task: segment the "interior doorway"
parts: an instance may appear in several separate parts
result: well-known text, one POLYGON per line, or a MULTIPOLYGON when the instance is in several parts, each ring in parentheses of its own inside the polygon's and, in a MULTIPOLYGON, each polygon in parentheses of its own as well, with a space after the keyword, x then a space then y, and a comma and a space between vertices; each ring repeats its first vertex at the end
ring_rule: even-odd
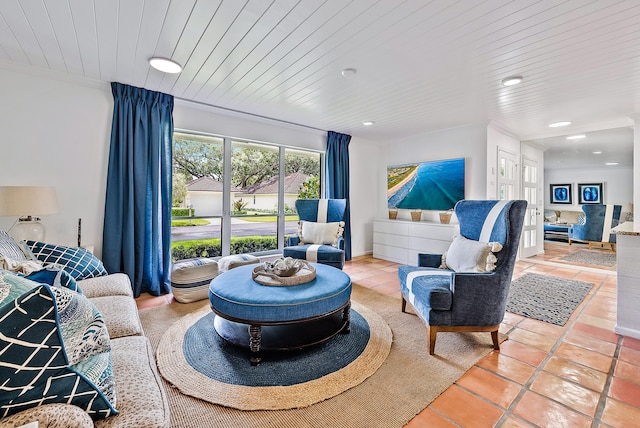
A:
POLYGON ((538 192, 540 176, 539 171, 538 162, 528 157, 522 156, 522 198, 528 202, 524 220, 521 242, 520 253, 523 258, 534 256, 539 252, 538 238, 540 225, 540 217, 539 196, 538 192))

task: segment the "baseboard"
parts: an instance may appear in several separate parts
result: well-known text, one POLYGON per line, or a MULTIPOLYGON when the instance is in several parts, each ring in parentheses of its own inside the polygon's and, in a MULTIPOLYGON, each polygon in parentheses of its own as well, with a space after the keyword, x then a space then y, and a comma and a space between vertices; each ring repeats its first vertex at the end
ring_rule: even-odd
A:
POLYGON ((633 329, 626 327, 622 327, 616 324, 614 328, 614 332, 620 335, 631 337, 636 339, 640 339, 640 330, 633 329))

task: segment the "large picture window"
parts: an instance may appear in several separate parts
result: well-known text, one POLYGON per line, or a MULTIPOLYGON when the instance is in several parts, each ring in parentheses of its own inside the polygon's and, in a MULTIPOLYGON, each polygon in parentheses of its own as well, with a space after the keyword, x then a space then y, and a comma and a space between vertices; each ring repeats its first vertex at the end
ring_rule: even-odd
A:
POLYGON ((250 253, 263 254, 276 253, 284 247, 285 236, 297 233, 297 216, 295 212, 295 200, 299 198, 318 198, 320 194, 322 159, 321 152, 284 147, 274 144, 180 131, 175 131, 173 146, 173 197, 172 256, 174 261, 194 257, 215 257, 231 254, 250 253))

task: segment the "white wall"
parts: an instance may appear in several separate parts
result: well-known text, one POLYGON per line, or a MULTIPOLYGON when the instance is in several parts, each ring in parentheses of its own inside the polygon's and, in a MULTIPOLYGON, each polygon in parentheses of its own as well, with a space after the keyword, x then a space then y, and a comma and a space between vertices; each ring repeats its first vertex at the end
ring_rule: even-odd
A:
MULTIPOLYGON (((50 72, 42 73, 34 69, 18 68, 10 64, 0 63, 0 127, 2 134, 0 141, 0 185, 51 185, 56 188, 59 204, 59 213, 42 217, 47 230, 46 241, 66 245, 77 245, 77 220, 82 217, 83 234, 82 245, 95 245, 96 254, 101 254, 104 199, 113 101, 109 84, 75 79, 68 76, 50 72)), ((15 221, 15 217, 0 217, 0 229, 8 230, 15 221)))
POLYGON ((326 144, 326 132, 283 123, 279 123, 271 120, 252 117, 238 113, 229 112, 204 105, 187 101, 175 100, 173 116, 174 120, 174 128, 208 133, 291 146, 296 147, 324 151, 326 144))
MULTIPOLYGON (((43 221, 48 229, 46 241, 66 245, 76 245, 77 218, 82 218, 83 230, 82 244, 95 246, 96 255, 101 256, 104 203, 113 102, 110 84, 74 78, 66 75, 0 61, 0 129, 4 130, 0 143, 0 185, 52 185, 56 187, 60 208, 58 213, 44 217, 43 221)), ((325 150, 326 132, 235 114, 226 114, 204 106, 177 100, 174 110, 174 126, 178 128, 227 135, 309 149, 325 150)), ((352 250, 354 257, 372 251, 372 226, 377 194, 375 183, 378 176, 376 169, 370 166, 378 164, 378 148, 372 143, 354 138, 350 145, 352 216, 352 250)), ((14 221, 14 217, 0 217, 0 230, 8 230, 14 221)))
MULTIPOLYGON (((467 126, 423 134, 400 140, 380 148, 380 161, 377 168, 377 218, 387 218, 387 183, 386 168, 390 165, 465 157, 465 199, 486 199, 487 187, 487 126, 467 126)), ((437 212, 423 212, 421 219, 439 221, 437 212)), ((409 212, 399 212, 398 218, 410 219, 409 212)))
POLYGON ((376 205, 381 194, 385 208, 386 215, 386 166, 382 169, 378 167, 381 149, 376 145, 366 140, 353 137, 349 146, 350 172, 350 195, 352 242, 352 255, 355 256, 372 253, 373 245, 373 220, 379 216, 376 212, 376 205), (377 183, 381 175, 383 175, 385 185, 384 192, 380 193, 377 183))
POLYGON ((186 201, 188 206, 193 206, 196 216, 218 216, 222 214, 222 192, 198 191, 193 192, 187 192, 186 201))
POLYGON ((623 211, 625 211, 625 204, 633 202, 633 167, 624 168, 612 167, 611 168, 587 169, 546 169, 544 172, 545 185, 544 190, 544 207, 548 209, 563 210, 581 211, 581 206, 578 202, 577 183, 603 183, 603 202, 606 204, 618 204, 623 206, 623 211), (550 184, 572 184, 572 204, 550 204, 550 184))

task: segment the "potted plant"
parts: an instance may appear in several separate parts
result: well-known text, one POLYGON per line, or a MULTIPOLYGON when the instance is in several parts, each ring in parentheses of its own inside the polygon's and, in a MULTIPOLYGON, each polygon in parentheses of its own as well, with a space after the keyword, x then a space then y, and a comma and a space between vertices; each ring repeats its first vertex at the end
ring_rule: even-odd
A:
POLYGON ((439 213, 440 222, 443 224, 449 224, 451 218, 453 213, 453 209, 449 209, 448 211, 439 213))
POLYGON ((388 213, 389 219, 396 219, 397 217, 398 211, 397 207, 393 206, 391 207, 389 207, 389 209, 388 213))

